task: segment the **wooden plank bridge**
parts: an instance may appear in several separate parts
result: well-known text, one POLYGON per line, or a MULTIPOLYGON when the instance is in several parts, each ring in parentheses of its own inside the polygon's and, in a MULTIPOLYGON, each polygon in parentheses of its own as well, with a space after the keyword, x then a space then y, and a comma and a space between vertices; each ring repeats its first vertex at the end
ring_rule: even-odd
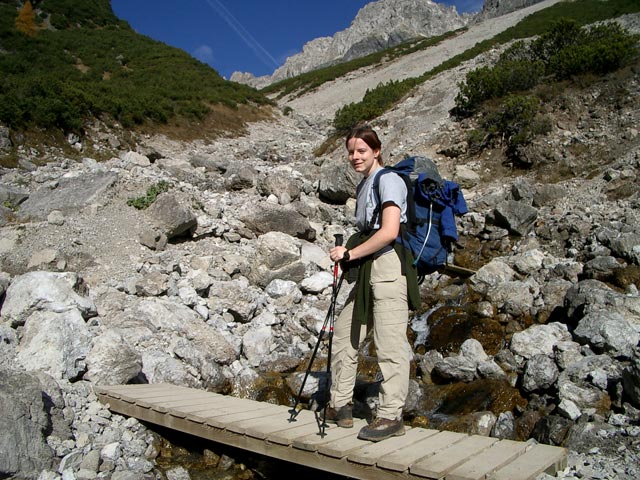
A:
POLYGON ((406 428, 406 434, 375 443, 357 439, 358 430, 366 423, 356 418, 354 428, 346 429, 331 425, 321 429, 322 412, 300 410, 293 420, 290 407, 276 405, 166 384, 144 384, 95 387, 98 398, 114 412, 263 455, 348 477, 370 480, 427 479, 462 480, 492 479, 497 480, 533 480, 542 472, 553 474, 565 468, 567 451, 563 448, 528 442, 519 442, 488 437, 420 428, 406 428))

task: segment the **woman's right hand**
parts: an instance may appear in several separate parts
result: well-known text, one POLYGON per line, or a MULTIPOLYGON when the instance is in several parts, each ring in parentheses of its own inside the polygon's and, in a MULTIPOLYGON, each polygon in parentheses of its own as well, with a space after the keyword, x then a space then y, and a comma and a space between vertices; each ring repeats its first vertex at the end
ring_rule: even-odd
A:
POLYGON ((330 251, 330 257, 333 262, 337 262, 341 261, 344 255, 347 250, 344 246, 334 246, 330 251))

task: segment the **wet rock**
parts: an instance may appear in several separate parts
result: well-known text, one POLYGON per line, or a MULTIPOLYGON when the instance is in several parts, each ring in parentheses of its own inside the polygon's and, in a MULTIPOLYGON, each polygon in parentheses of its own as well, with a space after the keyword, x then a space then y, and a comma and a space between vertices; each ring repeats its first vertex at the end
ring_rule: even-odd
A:
POLYGON ((536 424, 531 435, 538 441, 544 444, 562 446, 569 432, 572 424, 568 419, 555 415, 551 415, 541 418, 536 424))

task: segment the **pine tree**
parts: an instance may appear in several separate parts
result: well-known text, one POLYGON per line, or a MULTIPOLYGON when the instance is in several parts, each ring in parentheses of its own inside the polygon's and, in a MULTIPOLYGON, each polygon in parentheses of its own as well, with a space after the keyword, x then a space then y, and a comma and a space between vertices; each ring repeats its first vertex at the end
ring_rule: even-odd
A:
POLYGON ((35 19, 35 13, 32 5, 30 1, 26 0, 23 6, 20 10, 17 18, 15 24, 17 30, 28 36, 33 37, 37 34, 37 27, 35 19))

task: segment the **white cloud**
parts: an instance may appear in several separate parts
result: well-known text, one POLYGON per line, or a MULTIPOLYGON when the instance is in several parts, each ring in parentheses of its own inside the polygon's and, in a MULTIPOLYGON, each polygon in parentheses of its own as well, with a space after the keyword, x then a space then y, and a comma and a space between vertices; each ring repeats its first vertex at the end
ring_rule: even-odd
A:
POLYGON ((201 45, 195 49, 192 55, 197 59, 204 63, 212 64, 214 57, 213 49, 210 46, 206 45, 201 45))

